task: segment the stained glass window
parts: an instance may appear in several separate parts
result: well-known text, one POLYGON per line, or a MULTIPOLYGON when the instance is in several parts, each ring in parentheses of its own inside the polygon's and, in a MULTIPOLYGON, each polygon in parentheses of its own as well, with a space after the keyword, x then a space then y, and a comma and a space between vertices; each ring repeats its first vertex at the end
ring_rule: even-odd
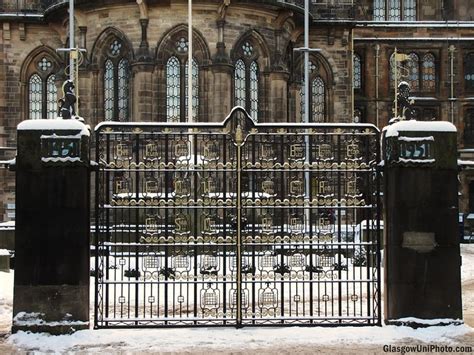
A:
POLYGON ((436 72, 435 63, 435 57, 430 53, 423 56, 422 65, 422 86, 424 91, 431 91, 429 92, 435 91, 436 72))
MULTIPOLYGON (((199 99, 199 68, 197 62, 193 57, 192 66, 192 87, 193 85, 192 95, 193 121, 198 121, 199 99)), ((186 62, 185 69, 185 99, 186 115, 187 117, 188 103, 188 62, 186 62)))
POLYGON ((361 89, 361 79, 362 81, 361 74, 361 59, 359 55, 358 54, 354 54, 354 68, 353 66, 354 74, 353 72, 354 77, 354 81, 353 83, 354 89, 361 89))
POLYGON ((416 0, 374 0, 373 5, 373 21, 384 21, 386 20, 391 21, 416 21, 416 15, 417 9, 416 4, 416 0))
POLYGON ((166 86, 167 90, 167 118, 168 122, 180 122, 180 110, 181 106, 180 99, 180 84, 181 79, 180 66, 179 60, 174 56, 169 58, 166 67, 166 74, 167 82, 166 86))
POLYGON ((400 21, 401 17, 401 11, 400 4, 400 0, 389 0, 388 16, 388 20, 391 21, 400 21))
POLYGON ((256 122, 258 120, 259 110, 259 81, 260 71, 259 65, 256 59, 259 54, 258 50, 250 40, 246 40, 237 47, 239 57, 235 60, 234 75, 234 105, 243 107, 256 122))
POLYGON ((410 53, 409 55, 410 59, 407 62, 406 67, 408 70, 408 75, 407 80, 410 86, 411 91, 419 91, 420 88, 419 83, 419 58, 417 54, 415 53, 410 53))
POLYGON ((258 121, 258 64, 254 61, 253 61, 250 66, 250 114, 252 118, 256 121, 258 121))
POLYGON ((386 6, 385 8, 386 3, 384 2, 387 0, 374 0, 374 13, 373 17, 374 21, 383 21, 385 20, 386 6))
POLYGON ((104 107, 105 121, 109 121, 114 119, 114 66, 111 60, 107 60, 105 63, 104 78, 104 107))
MULTIPOLYGON (((179 122, 188 120, 188 80, 189 64, 188 59, 189 43, 186 35, 183 32, 180 37, 175 37, 171 43, 169 50, 174 53, 168 59, 166 63, 166 117, 168 122, 179 122)), ((192 104, 192 121, 199 121, 199 63, 194 57, 192 60, 192 96, 191 100, 192 104)))
POLYGON ((253 52, 253 47, 249 42, 245 42, 242 46, 242 48, 244 55, 248 57, 252 56, 253 52))
POLYGON ((57 101, 57 89, 55 81, 55 76, 53 73, 54 66, 52 61, 44 55, 36 63, 37 72, 30 76, 28 87, 29 105, 28 110, 30 119, 52 119, 57 117, 58 104, 57 101))
POLYGON ((127 51, 122 42, 116 38, 108 46, 107 58, 104 64, 103 86, 104 94, 104 118, 108 121, 112 120, 125 121, 129 120, 129 109, 130 91, 129 87, 130 79, 130 64, 126 57, 127 51))
POLYGON ((118 117, 120 121, 125 121, 128 117, 128 109, 129 87, 129 64, 127 59, 123 57, 120 61, 118 65, 118 117))
POLYGON ((235 103, 236 106, 241 106, 245 108, 246 106, 246 67, 244 61, 239 59, 235 64, 234 81, 235 103))
POLYGON ((47 102, 46 107, 47 105, 47 117, 48 119, 52 119, 57 117, 58 104, 57 103, 57 88, 55 82, 55 74, 54 76, 53 74, 48 77, 46 85, 47 96, 46 98, 47 102))
POLYGON ((38 63, 38 69, 40 69, 42 71, 46 71, 52 68, 52 63, 45 57, 43 57, 38 63))
POLYGON ((470 53, 466 56, 464 66, 464 74, 466 90, 473 91, 474 91, 474 53, 470 53))
POLYGON ((416 21, 416 0, 404 0, 403 5, 404 3, 403 14, 403 19, 406 21, 416 21))
POLYGON ((41 77, 37 74, 35 74, 30 77, 29 84, 29 119, 41 119, 42 117, 43 90, 43 87, 41 77))
POLYGON ((116 56, 120 54, 121 49, 122 45, 118 40, 114 40, 110 45, 110 53, 112 56, 116 56))
MULTIPOLYGON (((310 110, 310 115, 309 122, 324 122, 326 113, 326 101, 325 84, 323 80, 320 76, 317 76, 312 82, 309 89, 310 95, 310 100, 309 104, 310 110)), ((301 84, 300 93, 300 112, 301 122, 304 122, 305 105, 304 84, 304 79, 301 84)))
POLYGON ((312 122, 324 122, 325 114, 325 84, 321 77, 317 76, 313 81, 312 86, 312 102, 311 106, 312 110, 312 122))
POLYGON ((188 42, 186 38, 182 37, 176 42, 176 50, 181 53, 186 53, 188 50, 188 42))

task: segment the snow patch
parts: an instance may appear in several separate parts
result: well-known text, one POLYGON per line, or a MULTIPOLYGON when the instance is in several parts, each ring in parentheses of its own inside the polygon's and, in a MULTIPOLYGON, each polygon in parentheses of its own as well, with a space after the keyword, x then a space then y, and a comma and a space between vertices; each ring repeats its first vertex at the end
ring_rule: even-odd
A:
MULTIPOLYGON (((39 313, 33 312, 29 313, 25 312, 19 312, 13 319, 13 323, 17 326, 48 326, 50 327, 65 326, 86 325, 90 324, 88 322, 73 320, 69 319, 64 319, 60 321, 46 321, 43 319, 44 315, 43 313, 39 313)), ((66 318, 72 317, 70 314, 66 314, 66 318)))
POLYGON ((399 163, 403 163, 422 164, 430 164, 435 162, 435 159, 413 159, 399 158, 398 161, 399 163))
POLYGON ((434 141, 434 137, 433 136, 425 137, 407 137, 403 136, 398 138, 398 141, 411 142, 429 141, 434 141))
POLYGON ((81 158, 79 157, 42 157, 42 162, 81 162, 81 158))
POLYGON ((422 324, 427 325, 431 325, 450 324, 459 324, 464 322, 460 319, 438 318, 440 319, 422 319, 414 317, 404 317, 406 318, 395 319, 391 319, 390 322, 412 323, 422 324))
POLYGON ((401 121, 393 124, 387 128, 385 137, 398 137, 400 132, 408 131, 413 132, 457 132, 456 127, 452 123, 444 121, 429 122, 423 121, 410 120, 408 121, 401 121))
POLYGON ((289 327, 285 328, 251 328, 237 329, 229 328, 169 329, 151 330, 147 329, 117 330, 87 330, 79 331, 71 335, 52 336, 48 334, 35 334, 19 332, 9 337, 7 343, 26 349, 33 349, 43 352, 63 353, 81 349, 96 348, 99 344, 102 349, 120 346, 120 351, 175 352, 200 352, 210 349, 214 351, 221 350, 232 350, 237 352, 269 348, 287 348, 297 346, 319 346, 350 343, 368 345, 387 344, 405 342, 409 339, 430 343, 454 343, 453 338, 473 333, 473 329, 465 325, 455 326, 446 326, 415 329, 403 326, 368 327, 320 328, 289 327))
POLYGON ((55 119, 44 119, 30 120, 26 120, 20 123, 17 127, 18 130, 79 130, 82 136, 90 136, 90 130, 88 125, 86 125, 79 121, 74 119, 65 120, 61 118, 57 118, 55 119))

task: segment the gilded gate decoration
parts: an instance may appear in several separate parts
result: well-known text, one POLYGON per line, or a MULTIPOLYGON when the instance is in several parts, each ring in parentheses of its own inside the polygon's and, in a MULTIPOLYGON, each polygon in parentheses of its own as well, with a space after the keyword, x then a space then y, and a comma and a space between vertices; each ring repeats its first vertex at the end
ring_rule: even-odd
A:
POLYGON ((223 123, 119 123, 102 123, 96 129, 96 151, 99 167, 96 183, 96 273, 95 327, 100 327, 300 325, 380 324, 380 204, 378 131, 373 125, 299 124, 255 124, 242 108, 236 108, 223 123))

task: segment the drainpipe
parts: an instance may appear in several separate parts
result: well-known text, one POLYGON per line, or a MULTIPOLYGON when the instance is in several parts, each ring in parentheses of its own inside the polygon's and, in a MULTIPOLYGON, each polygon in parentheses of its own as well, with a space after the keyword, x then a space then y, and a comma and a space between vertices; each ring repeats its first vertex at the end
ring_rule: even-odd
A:
MULTIPOLYGON (((355 98, 354 77, 354 27, 352 27, 350 32, 351 40, 351 76, 352 80, 351 81, 352 95, 351 110, 352 118, 352 122, 354 122, 355 114, 355 98)), ((351 12, 354 8, 354 1, 352 0, 351 3, 351 12)))
POLYGON ((352 122, 354 122, 355 114, 355 98, 354 77, 354 31, 352 27, 350 35, 351 35, 351 80, 351 88, 352 93, 351 98, 352 96, 351 104, 351 108, 352 122))
POLYGON ((375 52, 376 50, 375 59, 375 91, 376 111, 376 126, 379 127, 379 61, 380 45, 377 43, 375 46, 375 52))
POLYGON ((455 100, 454 93, 454 57, 455 47, 454 45, 450 45, 448 49, 449 53, 450 61, 450 99, 449 97, 450 105, 450 115, 451 123, 455 124, 454 123, 454 103, 456 99, 455 100))

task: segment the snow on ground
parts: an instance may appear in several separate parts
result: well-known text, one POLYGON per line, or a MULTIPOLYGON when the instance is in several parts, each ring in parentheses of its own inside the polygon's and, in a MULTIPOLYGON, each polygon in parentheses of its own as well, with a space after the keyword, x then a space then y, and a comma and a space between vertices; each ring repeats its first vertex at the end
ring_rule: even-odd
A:
POLYGON ((10 331, 11 321, 12 316, 13 292, 13 272, 8 273, 4 272, 0 272, 0 336, 10 331))
MULTIPOLYGON (((308 327, 258 328, 247 327, 242 329, 228 328, 139 329, 91 330, 79 331, 72 335, 53 336, 46 334, 35 334, 20 332, 10 336, 12 306, 13 272, 9 273, 0 272, 0 353, 11 353, 19 351, 53 352, 57 353, 72 352, 103 352, 107 353, 130 352, 222 352, 245 352, 252 353, 258 350, 261 353, 305 353, 339 351, 364 354, 368 352, 382 353, 382 345, 418 345, 422 344, 474 346, 474 329, 468 325, 454 326, 455 325, 414 329, 404 326, 312 328, 308 327), (2 343, 2 334, 5 339, 2 343)), ((462 245, 463 264, 462 270, 464 313, 474 310, 474 245, 462 245)), ((465 318, 467 323, 474 327, 474 322, 465 318)))
POLYGON ((153 329, 115 330, 93 330, 79 331, 72 335, 52 336, 41 334, 29 334, 21 332, 10 337, 7 342, 23 349, 58 352, 88 350, 101 350, 105 351, 118 348, 122 351, 158 351, 162 352, 177 351, 201 351, 205 349, 226 351, 239 350, 251 351, 271 346, 272 347, 310 346, 333 345, 363 344, 367 345, 400 343, 409 338, 422 342, 441 344, 454 344, 453 338, 471 333, 472 329, 467 326, 452 326, 436 327, 414 330, 407 327, 397 327, 393 326, 381 327, 308 328, 295 327, 291 328, 246 328, 238 330, 232 328, 174 329, 153 329))

